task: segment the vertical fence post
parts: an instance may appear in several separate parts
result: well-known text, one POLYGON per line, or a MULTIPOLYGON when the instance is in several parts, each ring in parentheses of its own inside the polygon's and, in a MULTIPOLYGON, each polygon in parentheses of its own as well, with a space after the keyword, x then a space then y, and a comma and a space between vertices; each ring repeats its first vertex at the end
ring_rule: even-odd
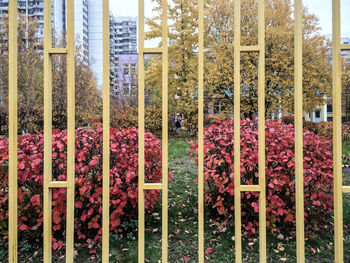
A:
POLYGON ((145 232, 144 225, 145 216, 144 213, 144 187, 143 189, 144 181, 144 131, 145 127, 144 122, 144 60, 144 0, 139 0, 138 31, 138 43, 139 55, 138 62, 139 60, 138 75, 138 140, 138 263, 144 263, 144 247, 145 237, 144 230, 145 232))
POLYGON ((342 205, 343 201, 342 190, 342 140, 341 136, 342 132, 341 115, 342 117, 341 106, 341 50, 340 46, 341 38, 341 23, 340 0, 333 0, 332 11, 333 28, 332 47, 333 68, 332 69, 333 93, 332 99, 333 101, 333 165, 334 187, 334 222, 335 256, 335 263, 343 263, 343 209, 342 205))
POLYGON ((44 49, 44 125, 44 170, 43 193, 43 218, 44 216, 43 225, 43 242, 44 250, 43 255, 45 263, 50 263, 52 260, 52 191, 48 186, 52 179, 52 58, 50 54, 50 50, 52 46, 52 27, 51 23, 52 19, 52 0, 44 0, 44 44, 43 42, 44 49))
POLYGON ((9 0, 9 40, 8 44, 9 50, 9 132, 9 197, 9 262, 14 263, 18 261, 17 254, 18 249, 17 230, 18 219, 17 194, 18 183, 17 180, 17 140, 18 126, 17 128, 18 113, 17 102, 18 104, 17 85, 17 45, 17 28, 18 24, 17 19, 17 1, 13 0, 9 0))
POLYGON ((168 258, 168 34, 167 11, 167 0, 162 0, 162 186, 163 184, 162 193, 162 262, 166 263, 168 258))
POLYGON ((240 83, 241 81, 240 72, 241 68, 240 61, 241 29, 240 31, 241 7, 241 0, 235 0, 234 3, 234 194, 235 226, 235 255, 236 263, 242 263, 241 224, 241 191, 240 186, 241 182, 240 163, 240 91, 241 87, 240 83))
POLYGON ((265 177, 266 171, 265 148, 266 147, 265 142, 265 0, 259 0, 258 7, 258 42, 259 50, 258 73, 258 154, 259 162, 258 160, 259 178, 260 191, 259 198, 259 245, 260 263, 266 263, 266 181, 265 177))
POLYGON ((204 263, 204 173, 204 133, 203 129, 204 125, 204 0, 199 0, 198 35, 198 259, 199 263, 204 263))
POLYGON ((66 235, 66 262, 73 262, 74 254, 74 200, 75 184, 74 180, 75 170, 75 44, 74 37, 75 39, 74 28, 74 0, 67 0, 67 200, 66 235))
POLYGON ((109 38, 109 0, 103 0, 103 211, 102 234, 102 262, 104 263, 109 262, 109 219, 110 215, 109 211, 110 187, 110 82, 109 77, 110 73, 109 64, 110 63, 109 56, 110 56, 109 51, 110 47, 109 38))
POLYGON ((154 48, 144 48, 144 0, 139 0, 139 64, 138 81, 139 85, 138 92, 138 123, 139 127, 138 142, 139 157, 138 168, 138 219, 138 262, 144 262, 144 257, 145 237, 144 232, 145 228, 144 201, 144 190, 162 190, 162 262, 166 263, 168 259, 168 38, 167 15, 167 0, 161 0, 162 9, 162 13, 161 17, 162 21, 161 27, 162 31, 162 47, 154 48), (145 145, 144 140, 145 136, 144 99, 144 90, 145 86, 144 79, 144 54, 155 54, 162 55, 162 183, 144 183, 145 145))
POLYGON ((297 262, 301 263, 305 262, 304 221, 304 195, 303 160, 303 85, 302 54, 303 41, 302 22, 302 16, 303 12, 302 7, 302 0, 295 0, 294 10, 295 14, 295 22, 294 51, 295 71, 294 69, 295 87, 295 98, 294 102, 295 114, 295 174, 296 200, 296 228, 297 250, 297 262))

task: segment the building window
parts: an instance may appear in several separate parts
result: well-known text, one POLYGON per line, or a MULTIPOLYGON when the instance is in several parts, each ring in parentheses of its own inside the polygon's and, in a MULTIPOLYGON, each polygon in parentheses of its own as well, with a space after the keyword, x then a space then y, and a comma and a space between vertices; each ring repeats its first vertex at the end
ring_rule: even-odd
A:
POLYGON ((129 76, 130 74, 130 70, 129 65, 124 65, 123 71, 123 75, 125 76, 129 76))
POLYGON ((132 74, 136 74, 136 64, 131 64, 130 67, 130 71, 132 74))
POLYGON ((318 118, 322 117, 321 116, 321 111, 316 111, 315 113, 315 117, 318 118))
POLYGON ((130 85, 128 84, 124 84, 124 95, 130 95, 130 85))
POLYGON ((332 113, 332 111, 333 109, 331 104, 327 104, 327 112, 332 113))

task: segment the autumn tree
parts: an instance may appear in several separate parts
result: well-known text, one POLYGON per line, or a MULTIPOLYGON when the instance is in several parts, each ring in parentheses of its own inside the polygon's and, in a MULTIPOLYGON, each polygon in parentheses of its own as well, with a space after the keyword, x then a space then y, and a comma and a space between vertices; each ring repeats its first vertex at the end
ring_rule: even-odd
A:
POLYGON ((342 82, 342 93, 343 99, 342 97, 345 113, 346 121, 349 122, 350 120, 350 74, 349 72, 350 68, 350 64, 348 63, 346 63, 346 59, 349 59, 349 56, 347 56, 348 58, 343 59, 343 63, 342 82))
MULTIPOLYGON (((19 130, 23 132, 33 131, 40 128, 42 121, 42 111, 43 81, 43 65, 41 55, 38 51, 41 47, 36 37, 38 21, 37 20, 29 19, 22 15, 19 16, 17 39, 18 41, 18 110, 19 130)), ((8 21, 7 17, 3 16, 0 22, 0 79, 0 101, 2 125, 2 132, 6 131, 7 127, 7 120, 8 112, 7 113, 8 96, 8 21)))
MULTIPOLYGON (((198 0, 174 0, 168 8, 169 32, 169 61, 168 65, 169 73, 169 113, 180 113, 184 115, 188 129, 195 129, 196 125, 197 111, 196 88, 198 78, 197 73, 198 58, 195 52, 198 41, 197 33, 198 0)), ((146 72, 146 88, 161 96, 161 60, 155 57, 150 63, 148 70, 146 72)), ((159 15, 145 22, 150 26, 151 30, 145 35, 149 39, 161 37, 161 28, 160 24, 161 18, 160 0, 157 0, 158 6, 154 9, 159 15)))
MULTIPOLYGON (((266 114, 270 117, 282 108, 284 112, 292 113, 294 109, 294 27, 293 8, 290 0, 267 0, 265 8, 265 47, 266 69, 265 73, 266 81, 266 114)), ((169 8, 169 77, 169 97, 172 111, 182 113, 195 125, 197 117, 191 119, 187 116, 196 115, 197 56, 196 52, 198 45, 197 1, 189 0, 175 0, 169 8)), ((224 106, 227 112, 232 114, 233 106, 234 68, 234 5, 232 0, 207 0, 205 10, 205 48, 206 52, 205 79, 205 95, 206 105, 218 102, 224 106)), ((303 61, 304 107, 307 112, 322 104, 330 92, 330 79, 329 46, 321 35, 317 17, 304 8, 303 21, 303 61)), ((257 111, 258 54, 251 52, 241 54, 241 110, 245 117, 254 117, 257 111)), ((257 0, 241 0, 241 45, 257 45, 258 31, 257 0)), ((146 36, 150 38, 160 37, 160 16, 156 16, 147 22, 152 31, 146 36)), ((159 76, 160 67, 149 67, 156 72, 149 72, 148 76, 159 76)), ((151 83, 159 88, 159 83, 151 83)), ((154 11, 159 11, 159 0, 158 6, 154 11)))
MULTIPOLYGON (((88 126, 90 118, 101 114, 102 110, 102 105, 101 94, 97 87, 97 82, 91 69, 84 59, 81 46, 80 46, 79 42, 76 47, 75 66, 75 114, 76 126, 88 126)), ((66 113, 67 109, 67 61, 65 56, 56 56, 53 60, 53 97, 53 125, 55 128, 66 129, 67 117, 66 113)), ((61 44, 59 45, 65 45, 65 43, 61 44)))
MULTIPOLYGON (((133 126, 137 127, 138 123, 138 95, 137 90, 133 89, 138 86, 138 76, 136 71, 133 67, 134 62, 130 60, 123 65, 119 65, 119 69, 126 69, 128 72, 119 79, 118 84, 119 89, 118 94, 111 97, 111 126, 119 128, 124 128, 133 126)), ((161 108, 161 95, 158 89, 146 88, 145 91, 145 108, 144 112, 145 118, 145 127, 147 131, 154 132, 159 132, 162 128, 161 117, 162 119, 161 108)), ((153 59, 159 59, 156 54, 155 57, 151 56, 146 58, 144 67, 147 72, 150 65, 158 66, 160 64, 152 63, 153 59)), ((153 80, 156 84, 159 80, 159 76, 153 78, 149 78, 149 81, 153 80)))
MULTIPOLYGON (((36 19, 26 17, 20 14, 18 26, 18 110, 19 132, 30 132, 43 129, 43 64, 42 41, 36 37, 38 22, 36 19)), ((97 88, 96 81, 88 64, 84 61, 80 47, 77 45, 75 65, 76 83, 75 87, 76 91, 76 118, 77 126, 84 126, 88 124, 89 117, 100 113, 101 97, 97 88)), ((1 133, 6 135, 8 123, 8 17, 2 16, 0 23, 0 116, 1 133)), ((66 59, 62 56, 54 56, 53 85, 53 121, 54 127, 62 129, 66 128, 66 59)))

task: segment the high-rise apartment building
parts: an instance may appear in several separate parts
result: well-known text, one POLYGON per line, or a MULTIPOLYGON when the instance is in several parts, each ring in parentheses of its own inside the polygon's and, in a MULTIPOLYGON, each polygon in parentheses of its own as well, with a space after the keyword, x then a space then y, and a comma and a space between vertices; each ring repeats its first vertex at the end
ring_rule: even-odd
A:
MULTIPOLYGON (((128 54, 137 54, 137 18, 127 17, 117 17, 111 14, 110 15, 110 85, 112 94, 116 94, 120 88, 120 71, 123 66, 120 61, 120 56, 128 54)), ((103 41, 102 8, 102 3, 98 1, 89 0, 89 57, 89 61, 92 69, 96 76, 99 88, 102 89, 103 81, 103 52, 102 45, 103 41)), ((134 57, 129 60, 133 61, 134 57)))
POLYGON ((114 43, 113 48, 113 52, 116 54, 137 54, 137 25, 136 27, 137 22, 137 18, 129 17, 121 17, 111 16, 111 31, 113 34, 113 39, 114 43))
POLYGON ((74 15, 75 33, 76 39, 79 43, 81 45, 83 54, 84 54, 84 58, 87 64, 89 61, 89 8, 89 4, 88 0, 75 0, 74 2, 75 6, 74 15))
POLYGON ((97 83, 99 90, 102 90, 103 80, 103 10, 102 1, 88 0, 88 33, 89 31, 88 39, 89 61, 90 66, 96 77, 97 83))
POLYGON ((134 70, 137 66, 137 25, 137 18, 129 17, 118 17, 111 15, 110 18, 110 73, 111 93, 117 97, 129 94, 131 93, 126 90, 133 92, 137 89, 134 88, 136 81, 136 71, 134 70), (129 75, 125 73, 129 71, 129 75), (133 74, 130 73, 135 71, 133 74))
MULTIPOLYGON (((74 0, 74 27, 77 44, 81 46, 85 61, 89 64, 96 77, 99 89, 102 90, 103 80, 103 12, 102 1, 90 0, 74 0)), ((117 17, 110 14, 110 75, 111 89, 112 93, 119 93, 122 88, 120 82, 121 71, 123 68, 135 66, 135 54, 137 54, 137 18, 129 17, 117 17), (124 57, 128 54, 132 56, 129 59, 124 57), (132 62, 130 65, 125 65, 128 60, 132 62), (121 55, 125 56, 120 60, 121 55)), ((38 18, 38 26, 37 37, 38 41, 43 41, 44 35, 44 0, 17 0, 18 4, 18 11, 28 17, 38 18)), ((66 0, 52 0, 52 26, 58 40, 67 29, 66 0)), ((9 0, 0 0, 0 17, 8 12, 8 6, 9 0)))
MULTIPOLYGON (((38 29, 36 37, 40 40, 41 39, 43 39, 44 31, 44 1, 42 0, 19 0, 17 1, 18 5, 18 12, 19 12, 28 17, 35 17, 37 18, 39 23, 38 25, 38 29)), ((0 17, 3 15, 8 13, 8 10, 9 0, 0 0, 0 17)))
MULTIPOLYGON (((86 62, 88 62, 88 0, 74 0, 75 8, 75 23, 75 33, 77 41, 81 44, 83 53, 86 58, 86 62)), ((43 41, 44 35, 44 0, 18 0, 18 11, 24 15, 28 17, 32 17, 38 19, 38 29, 36 37, 37 37, 38 41, 43 41)), ((67 26, 66 9, 66 0, 52 0, 52 26, 55 33, 58 37, 63 35, 61 34, 66 31, 67 26)), ((8 13, 8 6, 9 0, 0 0, 0 17, 4 14, 8 13)))

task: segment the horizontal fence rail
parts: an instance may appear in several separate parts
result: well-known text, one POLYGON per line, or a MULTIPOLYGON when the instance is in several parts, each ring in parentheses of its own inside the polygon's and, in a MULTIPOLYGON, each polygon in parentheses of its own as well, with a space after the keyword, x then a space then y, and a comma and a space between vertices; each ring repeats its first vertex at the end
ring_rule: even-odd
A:
MULTIPOLYGON (((44 71, 44 158, 43 209, 44 213, 43 232, 43 261, 52 263, 52 191, 56 188, 65 188, 67 193, 66 242, 66 262, 74 262, 74 201, 75 179, 75 61, 74 14, 74 0, 67 0, 67 22, 66 47, 53 47, 52 14, 52 0, 44 0, 44 43, 43 47, 44 71), (54 55, 63 55, 67 61, 67 181, 54 181, 52 176, 52 83, 53 59, 54 55)), ((241 0, 234 0, 234 139, 234 177, 235 259, 237 263, 242 262, 241 193, 248 192, 259 192, 259 262, 268 262, 266 251, 266 194, 265 89, 265 0, 258 0, 258 44, 250 46, 241 45, 241 0), (241 54, 250 52, 258 52, 258 166, 259 180, 257 185, 242 185, 240 165, 241 151, 240 134, 241 108, 241 54)), ((145 0, 139 0, 138 19, 138 48, 139 52, 138 91, 138 149, 139 153, 138 184, 138 262, 145 262, 145 190, 160 190, 162 194, 162 262, 168 262, 168 98, 169 59, 168 55, 168 0, 161 0, 161 47, 145 48, 145 0), (162 71, 162 181, 158 183, 145 183, 145 55, 161 55, 162 71)), ((335 263, 344 262, 343 241, 343 193, 350 193, 350 186, 342 186, 342 175, 341 70, 341 51, 350 50, 350 45, 341 43, 340 0, 332 0, 332 13, 333 37, 332 55, 333 61, 332 65, 333 135, 334 217, 335 263)), ((17 1, 11 0, 8 8, 9 20, 9 86, 9 166, 8 173, 9 181, 8 258, 10 263, 18 262, 18 211, 17 197, 18 182, 17 162, 18 82, 17 73, 18 67, 17 22, 18 18, 17 1)), ((295 156, 296 220, 297 263, 305 263, 304 202, 303 139, 303 25, 302 21, 303 11, 302 0, 294 0, 294 92, 295 156)), ((103 7, 103 174, 102 243, 102 262, 109 262, 110 211, 109 207, 110 199, 109 193, 110 185, 110 78, 109 0, 101 0, 103 7)), ((204 102, 205 86, 204 81, 205 59, 204 47, 205 19, 205 0, 198 0, 198 143, 198 262, 205 263, 204 198, 204 102)))

